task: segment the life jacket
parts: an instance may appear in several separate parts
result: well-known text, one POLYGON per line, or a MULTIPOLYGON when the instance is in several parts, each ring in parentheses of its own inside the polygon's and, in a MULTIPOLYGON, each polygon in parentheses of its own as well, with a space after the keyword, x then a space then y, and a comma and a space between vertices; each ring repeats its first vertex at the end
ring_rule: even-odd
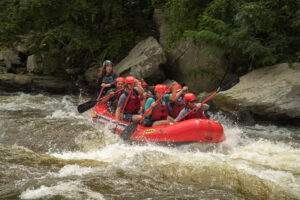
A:
POLYGON ((176 101, 172 104, 174 104, 173 107, 172 111, 170 113, 173 118, 176 118, 179 114, 180 112, 185 106, 183 99, 181 100, 183 101, 176 101))
POLYGON ((206 119, 206 116, 202 114, 199 110, 200 109, 195 109, 194 111, 184 118, 187 119, 194 119, 195 118, 206 119))
MULTIPOLYGON (((133 114, 138 112, 140 108, 141 104, 140 99, 136 91, 133 90, 125 108, 124 113, 128 113, 133 114)), ((126 91, 124 92, 127 97, 128 97, 128 93, 126 91)))
POLYGON ((162 101, 162 103, 160 102, 153 108, 152 113, 150 119, 153 121, 163 120, 167 119, 168 115, 168 108, 165 102, 166 101, 162 101))

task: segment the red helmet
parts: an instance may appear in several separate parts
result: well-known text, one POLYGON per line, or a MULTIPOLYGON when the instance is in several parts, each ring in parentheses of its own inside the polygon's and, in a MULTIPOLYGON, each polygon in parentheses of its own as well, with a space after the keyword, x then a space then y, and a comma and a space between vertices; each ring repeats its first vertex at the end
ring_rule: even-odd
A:
POLYGON ((119 77, 114 81, 117 82, 121 82, 125 83, 125 79, 123 77, 119 77))
POLYGON ((196 98, 194 94, 192 93, 188 93, 184 95, 184 101, 186 102, 190 102, 196 100, 196 98))
POLYGON ((130 84, 134 83, 135 78, 131 76, 127 76, 125 80, 126 85, 127 84, 130 84))
POLYGON ((144 81, 142 85, 143 86, 147 87, 149 85, 144 81))
POLYGON ((169 89, 167 85, 163 85, 164 89, 164 91, 168 91, 169 89))
MULTIPOLYGON (((182 86, 179 84, 178 83, 177 90, 182 89, 182 86)), ((172 92, 174 88, 174 87, 173 84, 170 88, 172 92)))
POLYGON ((157 92, 165 92, 165 86, 161 84, 157 84, 155 87, 154 91, 157 92))

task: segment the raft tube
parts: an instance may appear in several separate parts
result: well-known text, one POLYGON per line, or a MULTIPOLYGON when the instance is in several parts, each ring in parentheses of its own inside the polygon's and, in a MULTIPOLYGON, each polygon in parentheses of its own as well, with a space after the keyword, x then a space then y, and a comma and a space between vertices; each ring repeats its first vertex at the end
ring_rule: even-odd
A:
MULTIPOLYGON (((131 141, 144 142, 173 143, 189 143, 193 142, 208 143, 217 143, 221 142, 225 140, 225 138, 222 125, 212 120, 206 119, 190 119, 187 120, 168 125, 164 125, 152 127, 145 127, 141 125, 138 125, 137 130, 131 135, 130 139, 131 141)), ((101 103, 94 107, 93 116, 93 120, 98 122, 102 124, 107 124, 109 129, 114 131, 116 117, 110 113, 104 103, 101 103)), ((117 134, 119 134, 131 123, 124 121, 120 121, 116 131, 117 134)))

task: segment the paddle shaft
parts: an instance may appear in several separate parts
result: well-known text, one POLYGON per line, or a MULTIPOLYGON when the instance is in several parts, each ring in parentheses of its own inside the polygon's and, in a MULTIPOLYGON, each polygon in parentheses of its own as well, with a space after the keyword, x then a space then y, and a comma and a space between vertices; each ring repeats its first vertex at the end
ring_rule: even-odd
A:
MULTIPOLYGON (((117 118, 117 121, 119 121, 121 116, 122 116, 125 109, 128 101, 134 88, 135 84, 134 83, 129 93, 123 108, 121 113, 120 114, 117 118)), ((115 132, 116 131, 118 124, 118 122, 115 128, 115 132)))
POLYGON ((98 101, 101 97, 104 89, 104 87, 102 87, 100 93, 97 98, 98 101))
MULTIPOLYGON (((176 122, 178 122, 182 120, 187 116, 192 113, 192 112, 198 108, 196 105, 195 108, 194 108, 190 111, 187 113, 176 122)), ((218 91, 212 94, 212 95, 202 102, 200 107, 209 100, 216 95, 218 91)))
MULTIPOLYGON (((151 109, 152 111, 153 106, 151 105, 142 116, 142 117, 139 121, 143 119, 150 111, 151 109)), ((158 103, 169 90, 165 91, 161 96, 162 97, 159 97, 157 101, 154 103, 158 103)))
POLYGON ((111 97, 115 94, 120 92, 125 89, 123 88, 119 90, 109 94, 108 95, 101 98, 102 99, 96 100, 99 102, 107 98, 111 97))

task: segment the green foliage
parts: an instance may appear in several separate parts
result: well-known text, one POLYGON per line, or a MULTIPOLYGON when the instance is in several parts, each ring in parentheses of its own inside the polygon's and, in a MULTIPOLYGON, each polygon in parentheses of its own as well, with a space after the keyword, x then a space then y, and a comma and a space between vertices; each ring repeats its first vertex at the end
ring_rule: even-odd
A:
MULTIPOLYGON (((150 0, 116 0, 112 1, 108 0, 95 0, 93 1, 85 0, 0 0, 0 46, 10 46, 17 40, 21 40, 26 46, 30 47, 31 53, 38 54, 42 52, 48 52, 49 60, 55 57, 59 62, 57 68, 62 67, 88 67, 93 60, 101 63, 102 59, 120 60, 124 54, 140 40, 147 36, 151 29, 153 29, 152 16, 153 8, 150 0), (22 40, 21 35, 26 36, 27 40, 22 40)), ((52 69, 47 71, 47 73, 53 71, 52 69)))
POLYGON ((169 0, 165 9, 169 12, 171 31, 172 29, 170 44, 184 36, 190 36, 202 41, 204 41, 213 46, 219 47, 228 59, 230 65, 234 68, 242 66, 246 68, 251 67, 258 67, 283 62, 292 62, 299 61, 300 55, 300 1, 286 0, 267 0, 263 1, 253 0, 216 0, 212 1, 198 0, 183 1, 169 0))

